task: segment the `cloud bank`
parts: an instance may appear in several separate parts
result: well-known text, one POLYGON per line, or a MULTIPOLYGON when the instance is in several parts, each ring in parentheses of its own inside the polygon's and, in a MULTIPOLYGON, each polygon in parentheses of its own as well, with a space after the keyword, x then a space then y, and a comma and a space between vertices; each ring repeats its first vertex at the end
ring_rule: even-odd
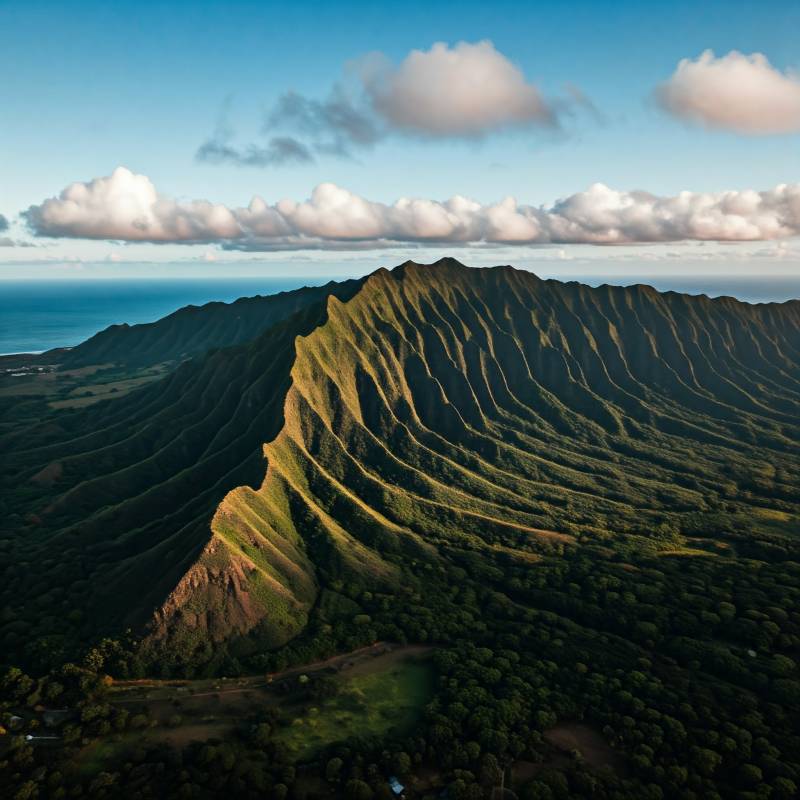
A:
POLYGON ((206 241, 239 237, 242 231, 233 213, 224 206, 200 200, 182 203, 159 194, 147 176, 135 174, 123 167, 118 167, 110 176, 95 179, 87 183, 75 182, 63 190, 57 198, 52 198, 37 206, 32 206, 22 214, 32 231, 39 236, 150 242, 206 241))
POLYGON ((8 229, 10 225, 8 219, 4 215, 0 214, 0 232, 4 232, 8 229))
POLYGON ((707 50, 695 60, 685 59, 680 61, 674 74, 656 90, 657 100, 670 113, 685 120, 712 128, 726 129, 749 135, 783 134, 800 131, 800 76, 789 72, 784 73, 774 68, 763 54, 755 53, 748 55, 733 51, 717 59, 712 50, 707 50))
POLYGON ((306 201, 283 199, 272 205, 256 195, 247 207, 231 208, 204 200, 178 201, 159 193, 149 178, 119 166, 110 176, 71 184, 58 195, 22 213, 31 231, 38 236, 115 240, 131 242, 216 243, 228 249, 260 251, 311 249, 368 249, 398 244, 519 245, 562 244, 615 245, 689 240, 734 242, 768 240, 800 235, 800 184, 783 184, 766 191, 743 190, 718 193, 683 192, 673 197, 661 197, 639 191, 617 191, 599 183, 546 207, 525 205, 510 197, 489 206, 458 195, 444 201, 403 197, 392 204, 370 201, 332 183, 319 184, 306 201))

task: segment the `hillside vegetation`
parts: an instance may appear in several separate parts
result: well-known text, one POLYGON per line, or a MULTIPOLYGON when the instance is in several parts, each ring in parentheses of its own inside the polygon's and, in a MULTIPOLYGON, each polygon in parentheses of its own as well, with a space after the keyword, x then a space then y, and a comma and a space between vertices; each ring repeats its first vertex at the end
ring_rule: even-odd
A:
MULTIPOLYGON (((507 267, 477 270, 447 260, 377 271, 364 280, 241 307, 272 309, 224 342, 210 334, 234 306, 179 312, 151 327, 109 330, 102 336, 104 369, 125 371, 124 353, 137 354, 131 368, 163 370, 142 387, 89 406, 45 410, 5 416, 0 469, 0 661, 33 671, 36 681, 13 668, 0 681, 0 708, 31 716, 44 700, 79 708, 80 719, 64 727, 64 754, 85 770, 65 783, 98 796, 275 797, 386 797, 389 774, 410 782, 412 796, 447 790, 454 800, 479 800, 500 782, 502 764, 523 800, 575 797, 613 800, 793 797, 800 783, 800 302, 760 305, 655 291, 645 286, 595 288, 547 280, 507 267), (433 698, 420 691, 412 713, 376 678, 374 707, 362 709, 337 680, 288 671, 293 693, 278 716, 254 707, 238 728, 226 717, 227 741, 188 746, 183 753, 132 751, 124 766, 113 759, 138 738, 136 729, 163 724, 143 706, 132 717, 107 700, 107 678, 197 678, 279 672, 380 641, 430 646, 433 698), (563 754, 576 741, 586 757, 563 754), (91 740, 91 759, 77 749, 91 740)), ((20 782, 41 763, 21 739, 5 772, 20 782)), ((178 718, 173 739, 190 741, 178 718)), ((45 796, 60 797, 59 777, 45 796)))
MULTIPOLYGON (((355 283, 282 294, 264 314, 267 330, 251 342, 192 360, 154 384, 113 402, 52 417, 6 436, 7 520, 13 525, 3 544, 12 554, 4 587, 7 605, 26 617, 22 580, 38 596, 37 649, 69 647, 69 634, 81 639, 147 624, 151 641, 178 642, 189 664, 212 656, 213 644, 251 634, 260 645, 281 645, 304 629, 320 587, 342 578, 387 587, 398 581, 398 567, 410 559, 463 559, 486 549, 528 563, 537 556, 613 540, 635 550, 703 553, 715 535, 750 529, 763 538, 737 545, 745 550, 780 545, 797 521, 800 480, 800 303, 752 306, 732 300, 659 293, 647 286, 592 288, 549 281, 506 267, 476 271, 445 259, 433 266, 408 265, 374 273, 356 290, 355 283), (54 609, 69 606, 75 630, 65 632, 54 609), (270 314, 289 316, 269 327, 270 314)), ((107 359, 118 350, 163 361, 162 335, 175 353, 202 338, 208 346, 223 310, 214 305, 177 313, 151 326, 107 330, 74 351, 107 359)), ((6 652, 16 650, 18 619, 12 612, 6 652)), ((255 305, 259 298, 222 307, 229 317, 255 305)), ((245 327, 234 327, 223 338, 243 337, 245 327)))

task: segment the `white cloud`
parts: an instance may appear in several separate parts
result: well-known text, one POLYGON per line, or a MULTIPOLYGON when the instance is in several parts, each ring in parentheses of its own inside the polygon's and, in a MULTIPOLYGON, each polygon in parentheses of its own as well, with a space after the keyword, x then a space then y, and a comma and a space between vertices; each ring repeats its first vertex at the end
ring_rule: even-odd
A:
POLYGON ((585 243, 603 245, 681 241, 761 241, 800 235, 800 184, 783 184, 766 191, 743 190, 718 193, 683 192, 673 197, 660 197, 639 191, 617 191, 599 183, 546 207, 525 205, 510 197, 488 206, 458 195, 445 201, 402 198, 391 204, 371 201, 332 183, 319 184, 305 202, 283 199, 272 205, 256 195, 247 207, 230 208, 203 200, 180 202, 159 194, 149 178, 120 167, 107 177, 70 185, 61 194, 23 212, 31 230, 38 236, 117 240, 133 242, 216 243, 226 248, 257 251, 319 249, 356 250, 405 244, 520 245, 585 243))
POLYGON ((149 177, 135 174, 123 167, 118 167, 110 176, 95 179, 87 183, 76 182, 64 189, 57 198, 52 198, 37 206, 30 207, 25 213, 26 220, 35 232, 51 236, 157 242, 191 241, 233 237, 242 234, 237 222, 229 208, 204 201, 178 202, 158 194, 149 177))
POLYGON ((474 137, 483 135, 493 130, 536 123, 552 123, 553 116, 537 87, 527 81, 520 69, 495 49, 490 40, 474 43, 461 42, 450 48, 446 43, 435 43, 429 51, 413 50, 397 67, 384 63, 363 73, 365 88, 375 109, 391 126, 422 135, 442 137, 474 137))
POLYGON ((717 59, 711 50, 707 50, 695 60, 683 59, 670 79, 657 89, 657 97, 664 108, 676 116, 709 127, 727 129, 750 135, 779 134, 800 132, 800 76, 790 72, 784 73, 774 68, 763 54, 755 53, 748 55, 733 51, 717 59))

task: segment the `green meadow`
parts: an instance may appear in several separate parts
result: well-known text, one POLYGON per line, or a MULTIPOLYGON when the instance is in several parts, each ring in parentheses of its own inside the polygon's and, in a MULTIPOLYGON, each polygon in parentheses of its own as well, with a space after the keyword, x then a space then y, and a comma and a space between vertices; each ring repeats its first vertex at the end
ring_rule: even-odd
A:
POLYGON ((299 760, 305 760, 332 744, 353 739, 376 740, 391 734, 402 735, 410 731, 419 720, 424 706, 431 699, 434 689, 434 672, 430 661, 412 658, 396 662, 384 669, 376 663, 376 670, 339 678, 339 693, 334 697, 314 705, 305 706, 292 718, 286 719, 276 732, 275 741, 285 746, 291 755, 299 760))

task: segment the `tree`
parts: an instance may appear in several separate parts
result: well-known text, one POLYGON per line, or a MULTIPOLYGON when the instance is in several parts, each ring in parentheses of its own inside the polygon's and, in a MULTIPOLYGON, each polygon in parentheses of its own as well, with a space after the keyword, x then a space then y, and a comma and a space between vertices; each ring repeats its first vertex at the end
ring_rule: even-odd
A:
POLYGON ((25 781, 19 788, 14 796, 14 800, 32 800, 40 795, 36 782, 32 781, 25 781))
POLYGON ((782 800, 787 800, 796 796, 797 790, 797 786, 793 780, 785 777, 777 777, 772 781, 772 786, 774 794, 773 796, 782 800))
POLYGON ((560 771, 552 769, 543 769, 539 776, 539 780, 549 786, 552 792, 553 797, 558 798, 567 798, 569 795, 569 785, 566 776, 560 771))
POLYGON ((100 772, 92 782, 90 786, 90 792, 94 795, 100 796, 106 793, 104 792, 115 784, 118 777, 116 773, 100 772))
POLYGON ((692 747, 692 759, 699 773, 706 777, 711 777, 719 765, 722 761, 722 757, 714 751, 707 748, 692 747))
POLYGON ((335 782, 339 780, 341 771, 343 766, 343 759, 336 757, 329 760, 326 766, 326 773, 325 771, 326 780, 330 782, 335 782))
POLYGON ((286 784, 282 783, 278 783, 273 786, 272 793, 272 800, 286 800, 288 793, 288 788, 286 784))
POLYGON ((546 784, 538 780, 533 780, 525 785, 521 793, 522 800, 553 800, 554 795, 550 787, 546 784))
POLYGON ((412 763, 410 756, 406 753, 401 751, 393 754, 391 761, 392 768, 395 773, 401 777, 408 775, 411 769, 412 763))
POLYGON ((315 700, 320 701, 332 698, 338 694, 340 687, 340 683, 334 678, 330 676, 323 676, 313 682, 309 691, 310 696, 315 700))
POLYGON ((269 723, 260 723, 255 725, 253 731, 253 741, 256 746, 263 748, 269 743, 273 729, 269 723))
POLYGON ((496 757, 490 753, 486 753, 481 760, 480 779, 483 784, 491 786, 500 784, 502 776, 502 770, 496 757))
POLYGON ((762 783, 763 776, 761 770, 757 765, 747 763, 742 765, 739 770, 739 774, 742 781, 745 785, 755 787, 762 783))
POLYGON ((367 783, 359 779, 350 779, 345 786, 345 797, 349 800, 372 800, 373 795, 373 791, 367 783))
POLYGON ((105 662, 105 658, 102 652, 95 647, 86 654, 84 661, 84 667, 91 672, 98 673, 103 667, 105 662))

